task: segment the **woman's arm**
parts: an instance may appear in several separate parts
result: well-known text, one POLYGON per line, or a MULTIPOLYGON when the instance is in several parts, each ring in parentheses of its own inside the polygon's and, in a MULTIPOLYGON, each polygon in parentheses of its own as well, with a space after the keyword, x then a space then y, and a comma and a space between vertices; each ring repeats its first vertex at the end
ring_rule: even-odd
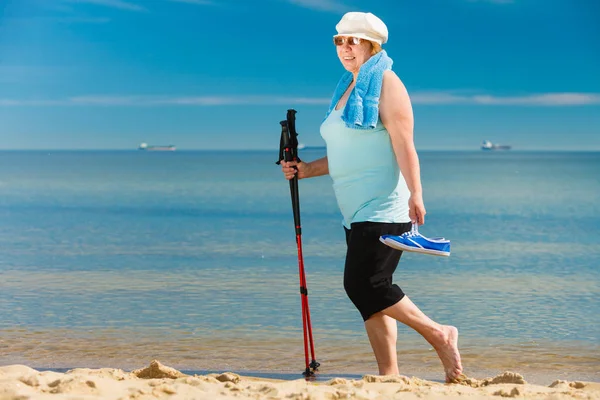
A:
POLYGON ((327 156, 321 158, 308 163, 308 177, 314 177, 321 176, 329 174, 328 164, 328 160, 327 156))
POLYGON ((293 178, 297 171, 299 179, 314 177, 325 175, 329 173, 327 156, 307 163, 302 161, 298 163, 294 162, 289 162, 281 161, 282 170, 285 176, 288 180, 293 178))
POLYGON ((390 70, 385 72, 383 80, 379 109, 381 119, 389 134, 399 167, 412 196, 409 201, 410 217, 413 223, 423 224, 426 212, 423 202, 419 160, 414 144, 413 134, 414 122, 411 102, 405 86, 394 72, 390 70))

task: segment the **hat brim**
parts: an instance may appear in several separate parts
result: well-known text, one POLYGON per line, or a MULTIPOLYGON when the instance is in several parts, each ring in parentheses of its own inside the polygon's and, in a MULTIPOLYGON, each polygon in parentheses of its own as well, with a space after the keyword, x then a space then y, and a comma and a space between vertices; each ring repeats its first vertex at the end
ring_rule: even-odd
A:
POLYGON ((377 44, 381 45, 385 43, 381 38, 377 38, 364 33, 339 33, 335 35, 333 35, 334 39, 336 37, 342 36, 355 37, 371 41, 372 42, 379 43, 377 44))

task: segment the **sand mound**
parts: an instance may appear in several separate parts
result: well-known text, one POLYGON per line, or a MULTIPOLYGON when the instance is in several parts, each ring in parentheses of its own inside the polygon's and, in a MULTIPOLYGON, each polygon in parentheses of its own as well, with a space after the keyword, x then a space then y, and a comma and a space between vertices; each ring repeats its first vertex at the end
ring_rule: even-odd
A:
POLYGON ((527 384, 523 376, 517 373, 507 371, 495 377, 480 380, 472 378, 466 378, 459 381, 460 384, 476 388, 481 387, 498 384, 516 384, 523 385, 527 384))
POLYGON ((179 371, 170 367, 165 366, 161 364, 158 360, 153 360, 148 367, 132 371, 132 374, 139 378, 146 379, 161 379, 166 378, 171 379, 175 379, 187 376, 179 371))

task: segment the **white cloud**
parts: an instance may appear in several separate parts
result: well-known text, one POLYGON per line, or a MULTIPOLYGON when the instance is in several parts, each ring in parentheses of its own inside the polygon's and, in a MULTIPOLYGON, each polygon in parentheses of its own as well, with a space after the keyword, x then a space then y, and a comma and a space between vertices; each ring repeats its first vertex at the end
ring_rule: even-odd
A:
POLYGON ((141 12, 148 10, 144 7, 130 1, 120 0, 68 0, 69 2, 74 3, 83 3, 92 4, 124 10, 141 12))
POLYGON ((32 100, 0 99, 0 106, 208 106, 231 105, 260 105, 297 104, 329 104, 329 99, 325 98, 270 96, 247 95, 249 96, 80 96, 59 100, 37 99, 32 100))
POLYGON ((411 95, 411 99, 414 104, 457 104, 490 105, 551 106, 564 106, 587 105, 600 104, 600 93, 547 93, 516 96, 498 96, 483 94, 464 95, 451 92, 417 92, 411 95))
MULTIPOLYGON (((254 105, 329 105, 330 99, 326 97, 301 97, 250 95, 243 95, 239 96, 80 96, 63 99, 35 99, 31 100, 9 99, 0 99, 0 106, 130 106, 142 107, 163 106, 201 106, 254 105)), ((411 94, 412 104, 423 105, 470 105, 493 106, 565 106, 600 105, 600 93, 548 93, 517 96, 498 96, 483 94, 470 95, 458 94, 450 92, 415 92, 411 94)))
POLYGON ((0 99, 0 107, 5 106, 55 106, 68 105, 65 101, 50 100, 26 100, 4 99, 0 99))
POLYGON ((565 105, 577 105, 600 104, 600 94, 572 93, 549 93, 545 94, 531 95, 519 97, 504 97, 502 98, 490 96, 474 96, 477 103, 482 104, 495 104, 500 105, 504 104, 511 105, 538 105, 542 106, 565 105))
POLYGON ((348 6, 336 0, 287 0, 288 2, 302 7, 319 11, 335 12, 340 13, 350 10, 348 6))

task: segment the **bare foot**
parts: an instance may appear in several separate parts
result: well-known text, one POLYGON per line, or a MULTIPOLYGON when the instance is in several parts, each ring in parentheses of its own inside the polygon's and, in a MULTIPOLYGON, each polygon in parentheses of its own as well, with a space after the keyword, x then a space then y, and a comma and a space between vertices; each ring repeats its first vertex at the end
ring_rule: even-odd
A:
POLYGON ((441 325, 442 330, 433 345, 445 369, 446 381, 448 383, 455 383, 462 377, 462 367, 460 354, 458 348, 458 331, 456 327, 453 326, 441 325))

